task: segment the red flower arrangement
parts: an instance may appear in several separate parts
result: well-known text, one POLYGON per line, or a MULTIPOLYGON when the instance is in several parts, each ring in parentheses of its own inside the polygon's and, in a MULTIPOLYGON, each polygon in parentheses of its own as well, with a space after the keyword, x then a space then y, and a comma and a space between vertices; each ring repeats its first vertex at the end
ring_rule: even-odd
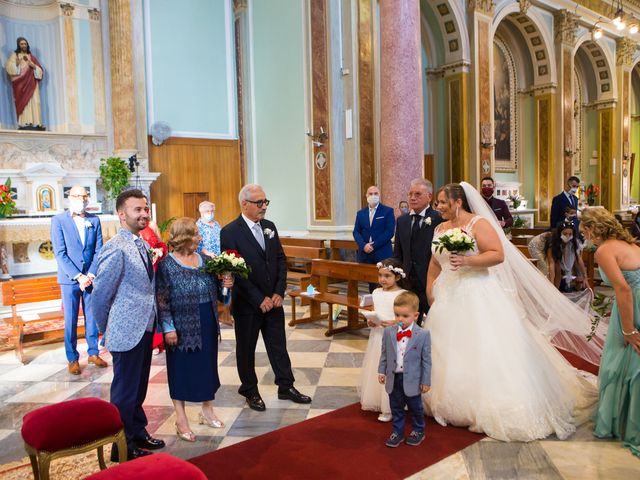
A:
POLYGON ((599 196, 600 192, 600 188, 598 185, 590 183, 588 186, 585 190, 585 194, 587 198, 587 203, 591 206, 595 205, 596 199, 599 196))
POLYGON ((11 190, 11 179, 7 178, 6 182, 4 184, 0 184, 0 218, 6 217, 12 214, 16 210, 15 206, 15 202, 12 197, 11 190))

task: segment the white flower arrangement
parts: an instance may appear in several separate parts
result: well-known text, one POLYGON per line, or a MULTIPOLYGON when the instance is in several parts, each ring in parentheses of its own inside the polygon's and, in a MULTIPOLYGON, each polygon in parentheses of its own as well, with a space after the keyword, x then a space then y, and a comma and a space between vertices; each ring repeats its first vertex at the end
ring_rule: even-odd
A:
POLYGON ((270 239, 273 239, 275 235, 275 232, 269 228, 266 228, 263 230, 264 236, 270 239))
POLYGON ((89 229, 92 228, 93 228, 93 224, 90 221, 86 220, 85 219, 84 224, 85 228, 89 229))
POLYGON ((426 217, 424 220, 424 224, 428 226, 430 226, 432 223, 432 218, 430 217, 426 217))
POLYGON ((432 242, 437 252, 440 253, 445 250, 451 253, 461 253, 472 250, 475 246, 475 242, 473 238, 468 235, 465 231, 459 228, 454 228, 448 230, 436 240, 432 242))

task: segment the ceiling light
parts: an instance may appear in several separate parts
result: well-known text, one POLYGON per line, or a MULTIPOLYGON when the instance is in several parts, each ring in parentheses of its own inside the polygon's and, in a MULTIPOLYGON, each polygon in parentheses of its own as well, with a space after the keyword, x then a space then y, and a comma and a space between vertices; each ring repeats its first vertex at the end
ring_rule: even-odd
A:
POLYGON ((595 40, 602 38, 603 34, 603 32, 601 28, 594 28, 592 31, 592 39, 595 40))
POLYGON ((639 29, 638 25, 636 24, 632 24, 629 28, 629 32, 632 34, 634 34, 638 33, 639 29))

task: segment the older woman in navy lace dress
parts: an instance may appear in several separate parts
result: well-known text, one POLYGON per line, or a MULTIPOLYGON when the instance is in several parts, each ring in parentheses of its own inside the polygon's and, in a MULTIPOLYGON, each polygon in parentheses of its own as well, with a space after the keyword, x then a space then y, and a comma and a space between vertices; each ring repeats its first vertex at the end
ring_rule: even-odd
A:
POLYGON ((176 412, 176 432, 181 439, 192 442, 197 439, 191 430, 185 409, 185 401, 202 402, 202 410, 198 415, 199 423, 216 428, 224 426, 214 413, 213 400, 220 385, 217 363, 219 328, 217 317, 217 300, 221 299, 220 286, 232 287, 233 279, 221 281, 203 271, 205 256, 195 252, 201 238, 195 222, 190 218, 178 218, 172 225, 168 244, 174 250, 159 266, 157 272, 157 295, 160 323, 167 348, 166 354, 169 389, 176 412))

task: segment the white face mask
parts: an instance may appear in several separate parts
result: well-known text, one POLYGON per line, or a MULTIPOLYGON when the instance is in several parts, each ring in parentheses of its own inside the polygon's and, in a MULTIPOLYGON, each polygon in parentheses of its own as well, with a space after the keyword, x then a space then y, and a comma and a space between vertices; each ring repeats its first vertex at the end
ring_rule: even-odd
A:
POLYGON ((380 197, 381 196, 373 194, 375 195, 369 195, 367 198, 367 199, 369 206, 373 207, 378 205, 380 201, 380 197))
POLYGON ((203 214, 202 218, 207 222, 209 222, 213 221, 214 217, 214 213, 210 212, 212 213, 207 213, 203 214))
POLYGON ((573 237, 572 236, 562 235, 561 234, 561 238, 564 243, 567 243, 571 241, 573 237))
POLYGON ((575 195, 577 192, 577 187, 571 187, 569 191, 569 193, 575 195))
POLYGON ((88 204, 88 202, 83 200, 71 199, 69 201, 69 209, 72 213, 76 213, 79 214, 83 212, 88 204))

